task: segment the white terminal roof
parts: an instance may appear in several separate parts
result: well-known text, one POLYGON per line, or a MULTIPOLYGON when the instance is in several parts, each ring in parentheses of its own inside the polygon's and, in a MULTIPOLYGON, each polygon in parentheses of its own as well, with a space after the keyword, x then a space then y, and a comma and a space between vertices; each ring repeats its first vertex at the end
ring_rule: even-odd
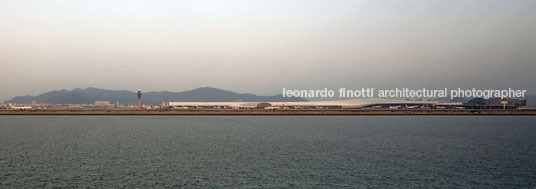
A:
MULTIPOLYGON (((462 105, 462 103, 456 103, 446 102, 427 100, 403 100, 393 99, 371 98, 365 99, 340 100, 332 101, 318 101, 296 102, 267 102, 274 106, 283 106, 281 105, 290 106, 331 106, 354 107, 361 107, 374 104, 425 104, 448 105, 462 105)), ((169 102, 170 107, 171 106, 225 106, 238 107, 257 106, 260 102, 169 102)))

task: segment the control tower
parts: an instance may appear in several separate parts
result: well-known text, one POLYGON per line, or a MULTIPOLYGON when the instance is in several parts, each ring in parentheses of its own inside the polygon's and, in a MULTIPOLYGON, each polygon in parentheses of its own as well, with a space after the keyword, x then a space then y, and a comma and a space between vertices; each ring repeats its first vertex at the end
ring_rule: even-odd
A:
POLYGON ((141 102, 141 95, 142 97, 141 89, 138 89, 137 93, 138 101, 138 106, 141 110, 142 109, 141 102))

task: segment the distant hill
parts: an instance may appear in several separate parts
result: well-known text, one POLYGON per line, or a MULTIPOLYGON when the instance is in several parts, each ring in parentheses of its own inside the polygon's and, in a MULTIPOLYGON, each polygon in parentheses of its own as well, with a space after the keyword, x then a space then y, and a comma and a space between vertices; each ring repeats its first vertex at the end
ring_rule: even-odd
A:
MULTIPOLYGON (((188 91, 180 92, 170 92, 166 91, 158 92, 147 92, 142 94, 142 104, 159 104, 163 101, 196 102, 241 101, 248 102, 279 101, 293 102, 300 101, 307 101, 306 99, 293 97, 282 97, 282 95, 266 96, 260 96, 253 94, 243 93, 237 93, 230 91, 215 88, 205 87, 188 91)), ((63 104, 71 104, 94 103, 94 101, 109 101, 112 103, 118 102, 122 104, 132 103, 133 104, 137 103, 137 96, 135 92, 124 90, 111 90, 92 88, 83 89, 77 88, 72 90, 65 90, 53 91, 41 94, 37 96, 19 96, 5 102, 8 103, 29 104, 33 101, 40 103, 63 104)))
POLYGON ((527 100, 527 106, 536 106, 536 95, 528 95, 526 97, 525 95, 525 99, 527 100))

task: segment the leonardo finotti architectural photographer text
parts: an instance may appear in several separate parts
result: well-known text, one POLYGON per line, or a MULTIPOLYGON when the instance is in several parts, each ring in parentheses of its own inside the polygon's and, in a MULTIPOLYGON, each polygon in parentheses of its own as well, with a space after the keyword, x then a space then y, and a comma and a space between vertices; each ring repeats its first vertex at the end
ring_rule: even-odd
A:
POLYGON ((493 98, 523 98, 528 90, 516 90, 511 88, 498 90, 488 89, 482 90, 474 88, 470 89, 463 89, 459 88, 450 90, 446 88, 439 90, 428 89, 424 88, 420 89, 398 88, 392 89, 384 89, 375 91, 374 88, 351 89, 341 88, 336 91, 327 88, 312 90, 290 90, 283 87, 283 97, 292 97, 315 98, 320 98, 335 97, 336 92, 340 98, 377 98, 375 97, 384 98, 437 98, 450 97, 451 99, 459 97, 484 98, 486 99, 493 98))

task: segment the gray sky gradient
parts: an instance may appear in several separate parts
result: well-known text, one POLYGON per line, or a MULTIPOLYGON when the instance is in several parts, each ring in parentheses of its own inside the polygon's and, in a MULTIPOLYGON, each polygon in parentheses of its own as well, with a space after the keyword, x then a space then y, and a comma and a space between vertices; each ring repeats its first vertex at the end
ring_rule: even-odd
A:
POLYGON ((319 1, 306 0, 280 1, 221 1, 217 0, 167 1, 99 0, 87 1, 65 0, 0 0, 0 102, 19 95, 34 95, 52 90, 93 87, 97 88, 154 91, 181 91, 206 86, 265 95, 280 93, 283 87, 292 89, 351 88, 371 87, 387 89, 397 87, 426 88, 472 88, 495 89, 510 88, 528 89, 530 93, 535 94, 536 65, 536 0, 472 0, 336 1, 329 0, 319 1))

